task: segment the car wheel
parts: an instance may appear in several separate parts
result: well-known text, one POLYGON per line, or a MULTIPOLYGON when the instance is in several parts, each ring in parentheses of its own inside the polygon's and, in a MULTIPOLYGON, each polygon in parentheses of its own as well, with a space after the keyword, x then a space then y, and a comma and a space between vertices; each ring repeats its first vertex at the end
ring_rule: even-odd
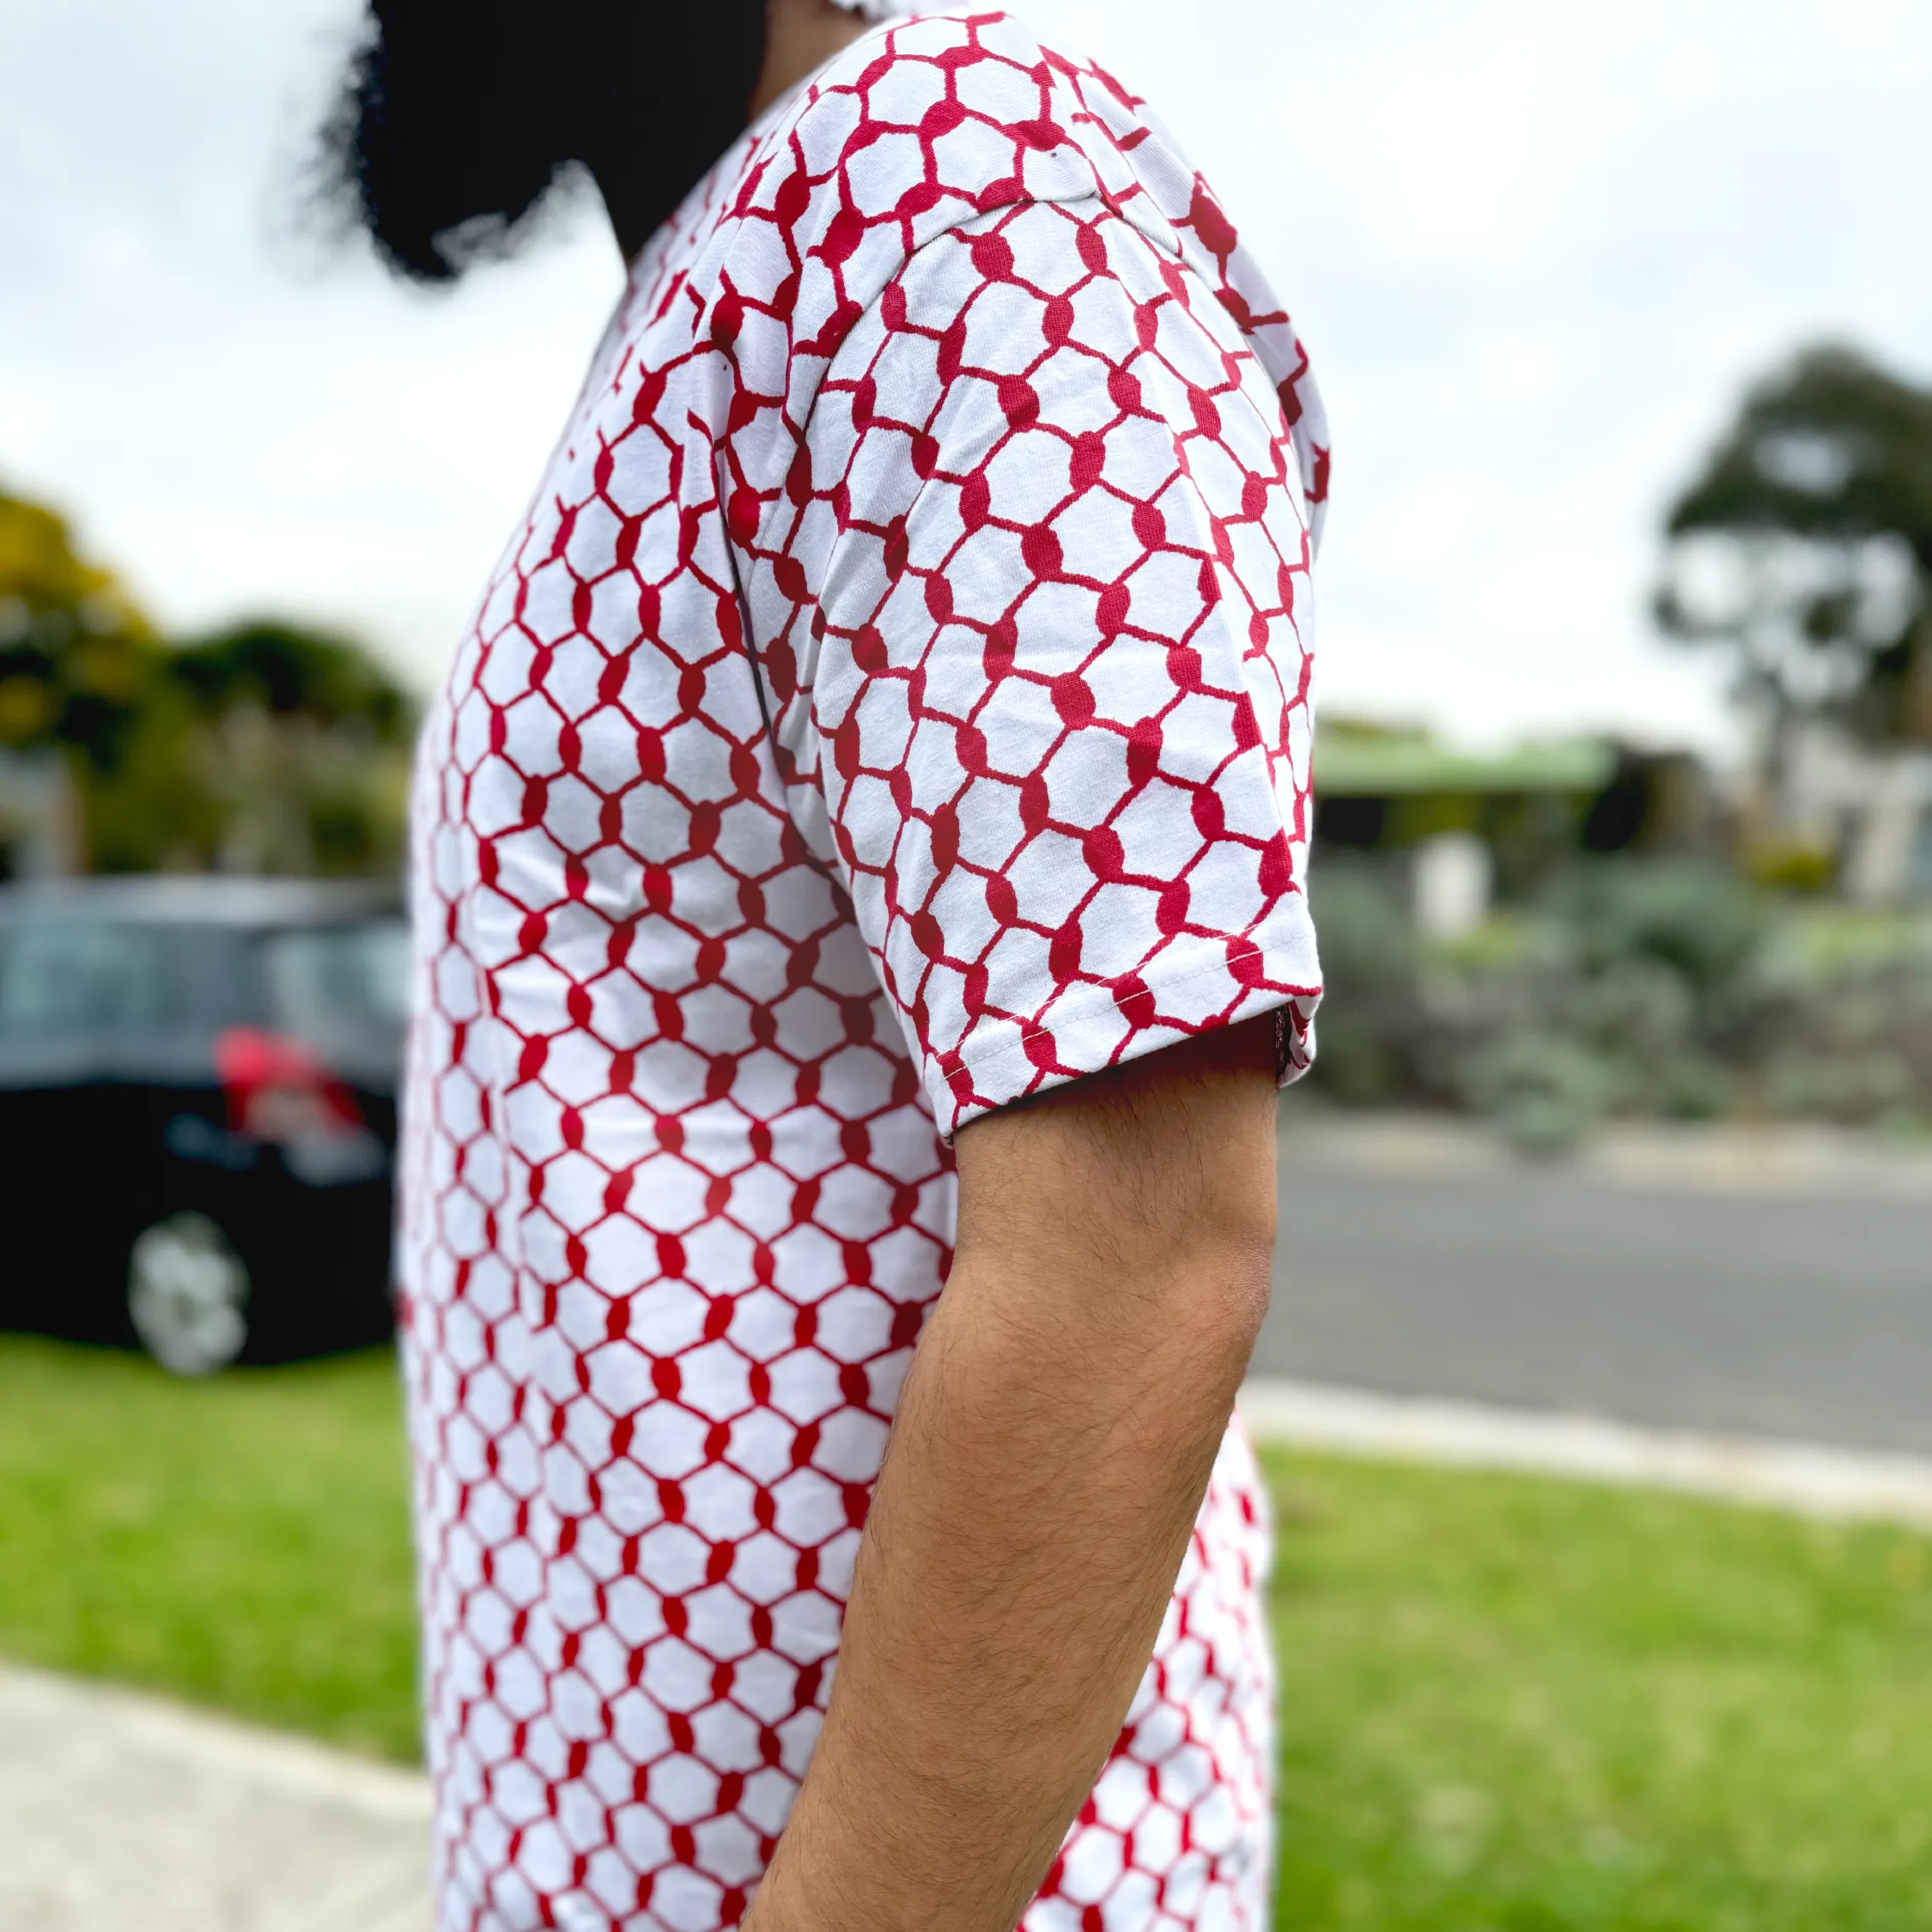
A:
POLYGON ((148 1227, 134 1240, 129 1259, 128 1309, 135 1331, 149 1354, 166 1369, 182 1376, 208 1376, 235 1361, 248 1338, 245 1311, 250 1285, 247 1268, 218 1225, 205 1215, 184 1210, 148 1227))

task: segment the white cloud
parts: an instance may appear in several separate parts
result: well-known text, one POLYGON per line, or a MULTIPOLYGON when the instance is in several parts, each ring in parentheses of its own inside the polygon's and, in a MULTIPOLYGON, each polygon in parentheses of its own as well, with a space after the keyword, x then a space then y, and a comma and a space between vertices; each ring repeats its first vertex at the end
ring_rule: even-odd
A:
MULTIPOLYGON (((1325 697, 1334 706, 1428 717, 1485 737, 1601 721, 1661 737, 1722 738, 1717 671, 1656 642, 1643 613, 1660 510, 1746 382, 1805 338, 1846 334, 1922 374, 1932 374, 1932 260, 1919 244, 1921 183, 1932 175, 1932 11, 1916 0, 1629 0, 1619 9, 1553 9, 1544 1, 1039 0, 1028 16, 1147 90, 1216 183, 1304 328, 1336 422, 1336 499, 1321 583, 1325 697)), ((15 82, 0 144, 0 475, 60 498, 172 623, 196 624, 245 606, 296 608, 359 623, 426 681, 434 676, 541 465, 618 283, 614 252, 592 221, 445 302, 396 290, 364 261, 327 267, 281 231, 295 161, 355 15, 350 0, 180 0, 165 10, 117 0, 0 11, 0 69, 15 82)))

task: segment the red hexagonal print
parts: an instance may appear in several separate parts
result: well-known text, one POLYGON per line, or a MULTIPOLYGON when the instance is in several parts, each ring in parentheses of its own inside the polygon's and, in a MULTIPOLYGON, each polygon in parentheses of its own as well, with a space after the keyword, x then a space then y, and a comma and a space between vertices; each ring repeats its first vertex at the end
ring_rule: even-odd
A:
MULTIPOLYGON (((742 1918, 809 1761, 835 1664, 842 1606, 901 1381, 951 1259, 953 1133, 979 1115, 1215 1026, 1272 1012, 1284 1078, 1306 1064, 1320 974, 1306 905, 1312 544, 1327 481, 1324 420, 1296 337, 1215 198, 1139 100, 999 14, 948 11, 878 26, 746 132, 640 258, 549 471, 489 589, 427 729, 415 806, 416 963, 401 1236, 442 1932, 711 1932, 742 1918)), ((1150 1668, 1108 1765, 1023 1923, 1026 1932, 1261 1932, 1267 1922, 1273 1693, 1259 1589, 1268 1557, 1265 1501, 1238 1426, 1224 1445, 1150 1668)))

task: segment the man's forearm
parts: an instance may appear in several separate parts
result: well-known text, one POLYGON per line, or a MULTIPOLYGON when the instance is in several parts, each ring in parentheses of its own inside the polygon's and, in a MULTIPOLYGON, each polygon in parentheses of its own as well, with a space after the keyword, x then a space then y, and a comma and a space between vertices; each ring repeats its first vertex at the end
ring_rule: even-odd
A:
MULTIPOLYGON (((980 1183, 981 1202, 963 1193, 960 1257, 908 1376, 861 1550, 830 1710, 812 1767, 749 1923, 756 1932, 1011 1932, 1104 1761, 1146 1664, 1196 1515, 1265 1299, 1272 1218, 1272 1097, 1253 1084, 1241 1097, 1267 1145, 1249 1174, 1136 1172, 1137 1149, 1050 1121, 1027 1123, 976 1176, 963 1154, 963 1182, 980 1183)), ((1194 1100, 1212 1113, 1228 1096, 1203 1090, 1194 1100)))

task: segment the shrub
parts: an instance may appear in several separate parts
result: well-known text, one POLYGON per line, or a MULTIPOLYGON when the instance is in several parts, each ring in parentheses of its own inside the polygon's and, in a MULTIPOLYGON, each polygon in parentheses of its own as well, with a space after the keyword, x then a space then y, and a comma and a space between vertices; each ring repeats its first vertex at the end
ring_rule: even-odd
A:
POLYGON ((1329 990, 1321 1013, 1315 1086, 1343 1104, 1449 1105, 1480 1113, 1520 1145, 1549 1151, 1571 1144, 1608 1115, 1700 1119, 1742 1111, 1903 1127, 1932 1123, 1932 950, 1899 945, 1898 921, 1854 946, 1796 943, 1805 920, 1817 920, 1718 866, 1621 856, 1583 863, 1470 941, 1426 950, 1417 942, 1400 890, 1400 873, 1355 860, 1316 867, 1313 898, 1329 990))

